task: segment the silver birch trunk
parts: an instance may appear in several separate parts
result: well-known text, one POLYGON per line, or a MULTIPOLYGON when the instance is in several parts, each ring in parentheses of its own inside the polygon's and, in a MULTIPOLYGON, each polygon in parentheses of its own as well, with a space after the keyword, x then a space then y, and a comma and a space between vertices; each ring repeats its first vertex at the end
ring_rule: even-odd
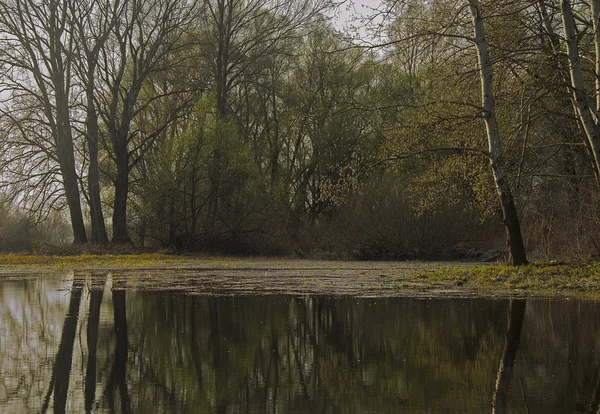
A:
POLYGON ((591 4, 590 4, 592 16, 594 32, 595 58, 595 65, 596 107, 595 109, 596 113, 600 110, 600 39, 599 22, 600 16, 600 0, 591 0, 591 4))
POLYGON ((467 0, 473 22, 476 48, 477 50, 481 82, 482 100, 482 111, 486 126, 492 170, 499 199, 503 214, 503 220, 506 232, 508 249, 513 265, 522 265, 527 264, 526 254, 522 237, 519 220, 510 187, 510 183, 502 162, 500 147, 500 134, 496 117, 492 70, 489 56, 480 4, 478 0, 467 0))
MULTIPOLYGON (((596 111, 591 105, 590 99, 585 89, 585 84, 582 72, 578 47, 572 8, 569 0, 561 0, 560 5, 568 57, 572 91, 577 109, 577 114, 581 121, 590 148, 596 165, 600 165, 600 128, 596 111)), ((598 2, 594 0, 592 7, 598 6, 598 2)), ((599 37, 595 36, 596 41, 600 41, 599 37)))
MULTIPOLYGON (((561 52, 561 42, 559 38, 556 34, 548 13, 546 4, 544 0, 538 0, 537 5, 541 20, 548 38, 550 42, 557 62, 557 66, 562 76, 570 80, 570 74, 568 58, 565 54, 561 52)), ((593 152, 579 113, 571 85, 569 83, 568 92, 573 112, 577 121, 577 126, 579 131, 584 138, 584 142, 589 159, 592 165, 596 181, 600 188, 600 169, 593 154, 593 152)), ((597 90, 600 85, 600 76, 597 79, 597 90)), ((597 76, 600 63, 597 59, 597 76)), ((600 93, 598 97, 600 100, 600 93)), ((600 43, 595 44, 600 45, 600 43)))

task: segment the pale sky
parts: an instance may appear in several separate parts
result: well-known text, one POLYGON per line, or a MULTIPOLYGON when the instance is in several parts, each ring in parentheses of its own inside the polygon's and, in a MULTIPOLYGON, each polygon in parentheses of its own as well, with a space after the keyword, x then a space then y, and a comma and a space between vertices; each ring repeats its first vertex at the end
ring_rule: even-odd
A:
POLYGON ((340 6, 333 21, 336 27, 341 30, 350 31, 353 36, 358 36, 364 40, 367 40, 371 37, 368 33, 367 29, 361 21, 361 18, 366 18, 374 13, 373 9, 376 8, 380 4, 381 0, 349 0, 340 6))

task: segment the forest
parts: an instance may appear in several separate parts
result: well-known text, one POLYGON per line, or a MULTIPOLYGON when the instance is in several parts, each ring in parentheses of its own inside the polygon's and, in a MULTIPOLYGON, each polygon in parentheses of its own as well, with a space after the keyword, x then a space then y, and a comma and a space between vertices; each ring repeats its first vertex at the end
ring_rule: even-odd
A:
POLYGON ((553 260, 594 257, 600 253, 600 0, 385 0, 355 21, 356 31, 335 24, 335 14, 353 4, 328 0, 2 0, 0 10, 0 251, 35 250, 47 245, 132 245, 143 249, 330 258, 383 259, 466 259, 496 251, 516 265, 536 259, 553 260))

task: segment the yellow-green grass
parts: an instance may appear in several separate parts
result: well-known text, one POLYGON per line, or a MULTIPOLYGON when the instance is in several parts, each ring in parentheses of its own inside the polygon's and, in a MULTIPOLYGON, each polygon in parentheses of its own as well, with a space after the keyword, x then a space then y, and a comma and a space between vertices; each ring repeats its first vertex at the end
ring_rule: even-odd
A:
MULTIPOLYGON (((24 268, 38 267, 69 268, 106 267, 132 267, 130 268, 153 266, 175 266, 197 262, 201 260, 209 259, 205 257, 188 256, 154 253, 146 254, 108 254, 104 255, 86 254, 62 256, 52 255, 0 254, 0 266, 5 268, 15 267, 24 268)), ((219 260, 218 258, 210 257, 210 261, 219 260)))
POLYGON ((491 292, 496 291, 511 291, 520 292, 527 295, 560 295, 571 294, 600 298, 600 263, 576 263, 555 265, 551 264, 537 264, 516 267, 503 265, 462 266, 446 267, 425 271, 416 271, 414 280, 426 286, 451 287, 457 287, 491 292))
MULTIPOLYGON (((535 264, 527 266, 515 267, 503 265, 471 265, 432 263, 406 263, 382 262, 377 264, 370 261, 368 273, 380 275, 379 280, 381 284, 391 283, 400 290, 421 290, 442 292, 447 289, 456 290, 485 295, 497 293, 515 293, 526 296, 574 296, 600 299, 600 262, 573 263, 567 264, 535 264)), ((197 256, 156 253, 145 253, 141 254, 105 254, 49 255, 0 254, 0 270, 4 275, 16 271, 31 271, 91 269, 125 269, 162 268, 175 270, 185 268, 205 267, 226 269, 232 266, 250 269, 256 265, 273 266, 273 271, 264 272, 264 277, 278 278, 277 265, 295 268, 299 271, 321 269, 327 270, 336 269, 342 277, 347 273, 349 283, 354 283, 358 265, 343 265, 339 262, 318 262, 291 260, 264 259, 256 258, 249 259, 212 256, 197 256)))

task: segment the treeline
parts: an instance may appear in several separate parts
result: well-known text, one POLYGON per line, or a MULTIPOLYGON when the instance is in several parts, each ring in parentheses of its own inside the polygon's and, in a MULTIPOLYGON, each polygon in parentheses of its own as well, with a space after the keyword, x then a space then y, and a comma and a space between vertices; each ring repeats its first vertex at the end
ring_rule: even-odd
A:
MULTIPOLYGON (((8 0, 0 3, 0 152, 2 189, 10 204, 25 221, 4 220, 30 229, 61 212, 70 223, 75 243, 133 243, 138 246, 262 254, 290 254, 364 258, 458 258, 504 247, 503 221, 514 263, 526 263, 525 249, 547 258, 600 254, 599 184, 600 118, 600 36, 598 30, 599 2, 435 0, 384 1, 366 27, 373 46, 350 40, 327 19, 335 10, 330 0, 44 0, 8 0)), ((0 246, 10 247, 10 231, 2 230, 0 246)), ((52 230, 53 242, 65 238, 52 230)))

